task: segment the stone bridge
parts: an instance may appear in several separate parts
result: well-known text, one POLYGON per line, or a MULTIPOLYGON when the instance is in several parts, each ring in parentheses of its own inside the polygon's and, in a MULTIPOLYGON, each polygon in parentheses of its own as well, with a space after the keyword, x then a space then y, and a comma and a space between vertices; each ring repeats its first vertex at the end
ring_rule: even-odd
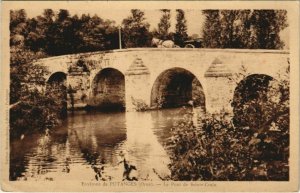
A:
POLYGON ((111 108, 115 109, 124 108, 128 111, 135 110, 137 105, 143 105, 154 108, 159 107, 165 108, 185 105, 189 104, 193 101, 194 105, 201 106, 208 112, 214 112, 223 109, 230 111, 232 110, 231 103, 238 82, 247 76, 256 75, 267 76, 275 79, 281 79, 281 76, 286 70, 289 65, 289 55, 288 51, 235 49, 203 49, 181 48, 159 49, 161 48, 135 48, 133 49, 127 49, 77 54, 46 58, 37 61, 36 64, 46 66, 48 72, 45 77, 48 83, 59 81, 64 81, 68 91, 68 108, 72 106, 76 108, 93 107, 101 109, 111 108))

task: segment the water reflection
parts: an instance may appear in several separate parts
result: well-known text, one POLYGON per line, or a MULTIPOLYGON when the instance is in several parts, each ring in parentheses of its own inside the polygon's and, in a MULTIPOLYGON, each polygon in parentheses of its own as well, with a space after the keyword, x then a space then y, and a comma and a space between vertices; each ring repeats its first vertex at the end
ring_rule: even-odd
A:
POLYGON ((124 145, 124 149, 128 151, 128 160, 132 160, 133 163, 137 168, 139 172, 137 178, 146 180, 153 179, 158 180, 158 176, 153 170, 157 171, 160 175, 165 176, 169 175, 169 171, 167 166, 170 162, 169 158, 167 154, 162 145, 158 142, 157 137, 153 132, 154 126, 152 117, 151 113, 145 112, 137 113, 139 112, 131 112, 126 114, 127 140, 124 145))
POLYGON ((106 180, 122 180, 126 178, 141 180, 160 180, 160 177, 168 176, 170 172, 167 167, 170 162, 168 154, 164 146, 170 136, 170 130, 176 120, 182 117, 182 109, 168 109, 168 110, 144 112, 110 113, 94 113, 90 114, 86 113, 78 113, 68 118, 62 126, 46 133, 27 136, 24 139, 11 142, 10 169, 10 180, 83 180, 87 181, 106 180))

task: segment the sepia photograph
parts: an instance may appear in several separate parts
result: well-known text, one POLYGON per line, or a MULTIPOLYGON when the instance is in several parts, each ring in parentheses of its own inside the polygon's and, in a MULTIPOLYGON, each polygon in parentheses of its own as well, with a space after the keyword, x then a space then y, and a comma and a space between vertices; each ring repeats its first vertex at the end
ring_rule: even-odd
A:
POLYGON ((1 134, 4 146, 2 150, 2 189, 8 191, 217 191, 256 191, 260 190, 287 191, 298 191, 299 103, 299 2, 255 2, 256 6, 240 2, 229 6, 224 2, 190 2, 186 4, 182 2, 141 2, 138 6, 132 2, 38 2, 6 2, 2 4, 2 22, 3 46, 1 79, 5 82, 2 95, 5 109, 4 130, 1 134), (239 184, 244 188, 238 189, 239 184))

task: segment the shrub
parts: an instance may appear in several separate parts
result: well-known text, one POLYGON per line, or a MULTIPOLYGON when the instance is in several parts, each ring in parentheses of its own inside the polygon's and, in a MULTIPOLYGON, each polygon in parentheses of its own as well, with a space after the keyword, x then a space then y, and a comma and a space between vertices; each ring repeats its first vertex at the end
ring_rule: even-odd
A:
POLYGON ((233 117, 221 112, 217 115, 211 115, 207 114, 206 117, 200 119, 197 128, 193 122, 190 114, 186 114, 181 122, 173 127, 172 132, 169 149, 171 153, 171 162, 170 166, 171 174, 171 179, 176 180, 273 180, 289 180, 289 72, 289 68, 281 75, 282 79, 278 80, 273 80, 268 77, 258 77, 252 82, 247 78, 240 82, 239 88, 237 87, 232 105, 233 107, 233 117))
POLYGON ((288 180, 289 173, 288 166, 288 162, 289 148, 288 144, 289 134, 287 131, 270 131, 259 133, 252 130, 247 127, 241 128, 234 127, 227 114, 213 115, 208 115, 203 119, 199 120, 199 127, 195 127, 192 121, 191 116, 187 114, 172 130, 172 137, 169 144, 169 148, 171 153, 171 162, 170 167, 172 180, 216 180, 220 181, 229 180, 288 180))
POLYGON ((137 111, 144 111, 149 110, 149 107, 143 100, 139 99, 135 99, 132 97, 131 96, 133 107, 134 105, 134 109, 137 111))
POLYGON ((58 125, 60 121, 62 108, 61 110, 60 100, 55 100, 56 95, 52 92, 47 93, 49 94, 44 94, 40 92, 36 89, 32 90, 28 90, 25 98, 24 98, 17 104, 10 109, 10 138, 17 138, 23 135, 34 132, 39 131, 43 131, 48 128, 48 130, 58 125))

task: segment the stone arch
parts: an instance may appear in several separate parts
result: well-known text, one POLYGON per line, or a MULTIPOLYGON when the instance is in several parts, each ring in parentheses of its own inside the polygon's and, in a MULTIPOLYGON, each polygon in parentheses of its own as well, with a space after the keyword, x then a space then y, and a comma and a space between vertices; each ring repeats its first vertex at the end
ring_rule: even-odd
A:
POLYGON ((153 85, 151 92, 151 107, 162 108, 178 107, 186 105, 201 106, 205 111, 205 97, 203 88, 200 82, 194 74, 187 70, 183 68, 176 67, 174 68, 168 69, 162 72, 156 79, 153 85), (190 102, 193 101, 193 103, 190 102))
MULTIPOLYGON (((267 106, 270 104, 270 88, 274 89, 274 85, 279 82, 270 75, 262 74, 252 74, 247 76, 238 83, 235 89, 231 105, 233 108, 233 115, 234 115, 233 119, 235 126, 240 126, 254 128, 259 128, 265 124, 269 116, 268 114, 271 109, 267 106)), ((280 96, 279 90, 273 90, 273 96, 277 91, 280 96)))
POLYGON ((92 84, 92 106, 97 107, 97 109, 105 111, 121 111, 125 110, 125 77, 123 73, 118 70, 114 68, 104 68, 99 71, 94 78, 92 84))
POLYGON ((66 80, 67 76, 66 73, 62 72, 59 71, 52 74, 50 76, 47 81, 46 88, 46 95, 49 96, 50 96, 56 100, 60 101, 59 104, 57 111, 59 112, 60 117, 64 118, 65 117, 67 116, 67 93, 66 80))
POLYGON ((58 72, 52 73, 49 77, 47 81, 48 84, 58 83, 61 82, 65 82, 66 80, 66 75, 67 77, 66 73, 59 71, 58 72))

